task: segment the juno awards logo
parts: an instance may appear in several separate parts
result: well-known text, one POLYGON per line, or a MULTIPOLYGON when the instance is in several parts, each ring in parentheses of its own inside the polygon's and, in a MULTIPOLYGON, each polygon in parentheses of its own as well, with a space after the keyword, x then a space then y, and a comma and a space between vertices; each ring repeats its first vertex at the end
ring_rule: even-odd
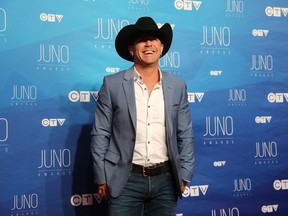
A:
POLYGON ((128 20, 122 19, 124 20, 116 20, 111 18, 105 19, 101 17, 100 16, 97 20, 95 32, 93 38, 95 41, 94 48, 99 48, 104 49, 108 48, 108 49, 112 48, 114 40, 115 40, 116 36, 121 29, 125 26, 129 25, 130 24, 128 20))
POLYGON ((5 118, 0 118, 0 143, 3 142, 7 141, 8 139, 8 120, 5 118))
POLYGON ((256 142, 255 145, 255 155, 254 157, 255 161, 255 165, 265 165, 274 164, 278 164, 278 158, 277 160, 278 152, 278 145, 276 141, 271 141, 265 142, 267 141, 264 141, 260 142, 256 142))
POLYGON ((128 9, 133 10, 143 11, 147 10, 145 11, 149 10, 149 8, 150 0, 129 0, 128 4, 128 6, 129 4, 128 9))
POLYGON ((31 215, 38 215, 39 201, 39 195, 36 193, 31 193, 29 194, 17 194, 13 196, 13 206, 11 210, 11 216, 26 215, 28 215, 28 211, 30 216, 31 215))
POLYGON ((227 0, 226 17, 228 17, 243 18, 244 8, 244 2, 239 0, 227 0))
POLYGON ((241 179, 234 179, 234 183, 233 196, 236 197, 245 197, 252 196, 252 182, 250 178, 243 178, 245 179, 239 178, 241 179))
POLYGON ((206 116, 205 123, 206 125, 205 130, 206 130, 204 134, 203 135, 203 145, 215 145, 222 144, 220 145, 227 144, 234 144, 234 140, 233 136, 234 132, 234 120, 232 116, 221 116, 223 117, 218 116, 210 117, 211 116, 206 116))
POLYGON ((9 136, 9 127, 8 120, 5 118, 0 117, 0 147, 3 147, 7 153, 8 151, 8 143, 7 143, 9 136))
POLYGON ((12 90, 11 104, 11 105, 20 106, 33 106, 37 105, 37 99, 38 95, 37 86, 33 85, 13 85, 12 90))
POLYGON ((273 77, 273 71, 274 65, 273 56, 268 54, 253 54, 251 58, 251 66, 250 70, 251 72, 251 76, 258 77, 273 77))
POLYGON ((58 176, 71 175, 72 173, 71 163, 72 164, 71 150, 66 148, 67 149, 42 149, 40 155, 40 165, 36 168, 38 168, 38 177, 42 176, 46 177, 49 176, 58 176))
POLYGON ((6 29, 7 24, 5 23, 7 23, 6 20, 6 11, 2 8, 0 8, 0 32, 4 32, 6 29))
POLYGON ((246 106, 246 104, 247 94, 245 89, 229 89, 229 94, 228 105, 231 106, 246 106))
POLYGON ((226 26, 203 26, 202 41, 200 44, 201 54, 215 54, 230 55, 231 53, 230 49, 231 43, 231 32, 230 27, 226 26))
POLYGON ((3 40, 1 39, 0 42, 2 42, 6 43, 7 41, 7 39, 5 33, 7 26, 6 11, 2 8, 0 8, 0 38, 4 38, 3 39, 3 40))
POLYGON ((211 216, 219 216, 217 215, 222 216, 240 216, 240 212, 239 208, 235 207, 231 208, 229 208, 213 209, 211 211, 211 216))
POLYGON ((47 70, 52 71, 50 70, 61 71, 65 71, 63 70, 69 71, 69 64, 68 66, 70 59, 70 51, 69 46, 65 45, 44 44, 44 43, 39 45, 39 54, 37 60, 37 70, 47 70))

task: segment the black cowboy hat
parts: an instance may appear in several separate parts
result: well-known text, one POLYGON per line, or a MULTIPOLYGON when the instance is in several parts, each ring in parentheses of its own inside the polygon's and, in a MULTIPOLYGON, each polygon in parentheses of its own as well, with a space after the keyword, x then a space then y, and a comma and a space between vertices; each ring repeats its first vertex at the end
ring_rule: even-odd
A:
POLYGON ((173 34, 171 26, 169 23, 166 23, 159 28, 158 27, 154 20, 150 17, 140 17, 135 24, 128 25, 124 27, 121 29, 116 37, 115 44, 116 50, 120 57, 124 59, 129 61, 133 61, 133 58, 128 50, 128 46, 133 44, 134 41, 141 36, 146 35, 152 35, 160 39, 160 40, 164 46, 163 53, 162 51, 162 56, 164 56, 168 51, 171 45, 172 41, 173 34))

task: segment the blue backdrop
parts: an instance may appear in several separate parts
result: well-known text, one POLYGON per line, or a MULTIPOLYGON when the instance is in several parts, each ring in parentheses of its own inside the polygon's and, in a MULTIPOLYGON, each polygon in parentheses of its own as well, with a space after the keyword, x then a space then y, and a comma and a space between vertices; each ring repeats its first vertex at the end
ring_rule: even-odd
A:
POLYGON ((115 37, 121 28, 136 21, 141 16, 152 16, 160 25, 170 22, 174 32, 174 39, 170 50, 160 61, 161 69, 186 80, 195 136, 196 167, 193 181, 189 183, 177 208, 177 216, 256 216, 267 215, 288 216, 288 114, 287 110, 288 102, 288 4, 287 0, 205 0, 201 1, 183 0, 113 0, 109 1, 91 0, 53 0, 47 1, 27 0, 23 1, 0 1, 0 8, 0 210, 2 216, 40 215, 81 216, 106 215, 106 201, 98 194, 93 182, 92 163, 89 149, 91 125, 98 92, 104 76, 130 67, 132 63, 122 60, 116 53, 114 45, 115 37))

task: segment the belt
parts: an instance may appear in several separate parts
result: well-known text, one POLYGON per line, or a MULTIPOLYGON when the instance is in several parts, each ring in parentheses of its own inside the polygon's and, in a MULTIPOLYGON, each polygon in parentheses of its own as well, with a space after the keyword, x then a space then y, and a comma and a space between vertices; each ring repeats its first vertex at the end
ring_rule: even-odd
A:
POLYGON ((141 174, 141 175, 146 177, 147 176, 154 176, 166 173, 171 171, 170 164, 170 162, 168 161, 160 163, 151 166, 145 167, 140 165, 134 164, 132 164, 132 167, 131 172, 134 173, 141 174))

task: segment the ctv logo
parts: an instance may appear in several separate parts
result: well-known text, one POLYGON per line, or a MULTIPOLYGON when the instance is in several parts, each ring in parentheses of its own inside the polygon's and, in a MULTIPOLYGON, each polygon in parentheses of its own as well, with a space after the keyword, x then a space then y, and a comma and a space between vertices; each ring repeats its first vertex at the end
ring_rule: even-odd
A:
POLYGON ((116 73, 120 71, 120 68, 116 67, 106 67, 106 72, 109 73, 116 73))
POLYGON ((59 126, 57 125, 63 126, 64 123, 66 119, 62 118, 56 119, 48 119, 46 118, 42 120, 42 126, 47 127, 54 127, 59 126))
POLYGON ((62 20, 64 16, 64 15, 53 14, 41 13, 40 16, 40 20, 44 22, 59 22, 59 24, 62 20))
POLYGON ((288 102, 288 93, 269 93, 267 97, 268 101, 271 103, 281 103, 288 102))
POLYGON ((91 97, 94 98, 95 101, 97 101, 98 95, 98 91, 79 91, 79 92, 74 90, 69 93, 68 97, 71 102, 79 102, 77 101, 84 102, 90 102, 90 99, 91 97))
POLYGON ((273 184, 274 189, 277 190, 288 190, 288 179, 283 179, 285 180, 275 180, 273 184))
POLYGON ((209 185, 200 185, 198 186, 189 186, 191 187, 186 186, 185 189, 185 190, 182 195, 184 196, 182 197, 190 197, 188 196, 193 197, 200 196, 200 191, 201 193, 201 194, 205 196, 208 189, 209 185))
POLYGON ((221 76, 222 75, 222 71, 220 70, 211 70, 210 73, 211 76, 221 76))
POLYGON ((269 32, 269 30, 255 29, 252 30, 252 35, 255 37, 267 37, 269 32))
POLYGON ((202 3, 202 1, 198 1, 186 0, 175 0, 174 3, 175 8, 178 10, 187 10, 192 11, 193 9, 193 8, 197 10, 198 11, 202 3))
POLYGON ((257 116, 255 117, 255 121, 257 124, 261 124, 259 123, 263 124, 270 123, 272 118, 272 116, 257 116))
POLYGON ((225 166, 226 162, 227 161, 216 161, 213 163, 214 167, 221 167, 225 166))
POLYGON ((70 200, 71 205, 75 207, 83 205, 82 206, 94 205, 95 200, 99 205, 102 200, 103 196, 97 193, 93 193, 95 194, 80 194, 82 195, 77 194, 73 195, 70 200))
POLYGON ((189 92, 188 95, 188 102, 193 103, 198 102, 196 101, 201 102, 203 98, 205 93, 203 92, 199 92, 193 93, 189 92))
POLYGON ((266 205, 262 206, 262 208, 261 209, 263 213, 268 213, 277 212, 278 208, 278 204, 274 205, 268 205, 264 206, 266 205))
POLYGON ((267 16, 272 17, 283 17, 281 16, 287 17, 288 12, 288 8, 274 7, 268 6, 267 8, 266 6, 265 12, 267 16))

